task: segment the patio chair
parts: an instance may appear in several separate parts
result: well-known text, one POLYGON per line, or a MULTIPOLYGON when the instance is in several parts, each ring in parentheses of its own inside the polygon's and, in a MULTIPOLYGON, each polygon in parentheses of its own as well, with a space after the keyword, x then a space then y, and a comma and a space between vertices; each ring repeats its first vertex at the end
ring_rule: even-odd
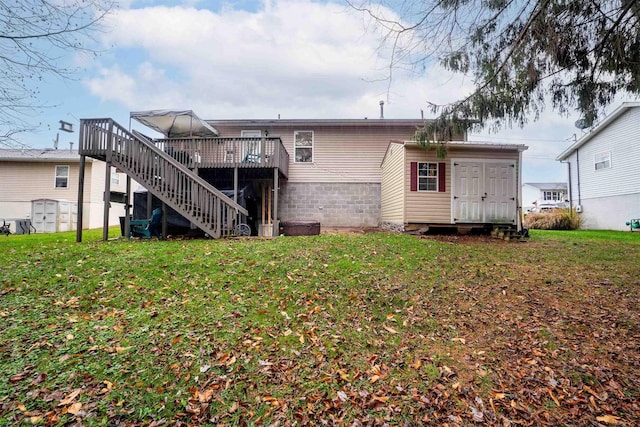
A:
POLYGON ((161 222, 162 216, 162 208, 157 208, 152 211, 151 218, 147 219, 139 220, 130 220, 130 236, 135 235, 144 237, 149 238, 153 235, 160 238, 159 227, 161 222))

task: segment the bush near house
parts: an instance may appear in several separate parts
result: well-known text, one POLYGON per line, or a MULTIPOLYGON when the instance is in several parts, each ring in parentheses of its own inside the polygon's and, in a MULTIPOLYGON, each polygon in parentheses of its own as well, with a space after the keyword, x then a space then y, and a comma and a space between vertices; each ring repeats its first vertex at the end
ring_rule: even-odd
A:
POLYGON ((568 209, 557 209, 547 212, 529 214, 524 217, 524 226, 530 229, 551 230, 575 230, 580 228, 582 224, 582 218, 580 214, 575 212, 575 210, 567 208, 568 209))

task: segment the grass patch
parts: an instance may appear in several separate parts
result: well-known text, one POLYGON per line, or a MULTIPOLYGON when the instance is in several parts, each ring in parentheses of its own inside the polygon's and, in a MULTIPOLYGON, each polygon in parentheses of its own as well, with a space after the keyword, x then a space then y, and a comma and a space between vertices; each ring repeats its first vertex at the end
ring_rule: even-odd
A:
POLYGON ((0 371, 0 426, 22 424, 62 425, 79 422, 88 425, 203 424, 319 424, 451 422, 450 415, 472 424, 474 414, 469 408, 485 401, 484 421, 499 423, 502 417, 534 423, 568 424, 592 420, 601 413, 583 396, 607 392, 606 411, 634 425, 639 419, 632 400, 640 394, 637 347, 639 267, 631 261, 640 257, 640 241, 629 233, 533 231, 527 244, 475 238, 431 239, 386 233, 325 235, 295 238, 207 240, 101 240, 101 232, 87 232, 79 245, 73 233, 0 237, 5 265, 0 281, 0 371))

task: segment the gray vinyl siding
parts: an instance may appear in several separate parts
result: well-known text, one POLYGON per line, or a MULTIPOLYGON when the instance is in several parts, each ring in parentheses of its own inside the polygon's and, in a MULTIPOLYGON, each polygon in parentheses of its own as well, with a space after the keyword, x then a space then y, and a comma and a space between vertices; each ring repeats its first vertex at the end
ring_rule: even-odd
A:
MULTIPOLYGON (((576 164, 576 156, 578 157, 580 172, 580 198, 585 199, 598 198, 638 193, 640 188, 640 115, 640 108, 631 108, 589 141, 572 154, 570 158, 573 169, 576 164), (595 155, 604 152, 611 152, 611 168, 607 169, 595 170, 594 161, 595 155)), ((573 198, 576 202, 578 197, 577 186, 577 175, 572 174, 573 198)))
POLYGON ((381 221, 392 223, 404 223, 404 199, 405 195, 404 178, 405 170, 404 166, 405 152, 403 144, 397 144, 393 143, 389 145, 386 157, 382 166, 381 205, 381 221))

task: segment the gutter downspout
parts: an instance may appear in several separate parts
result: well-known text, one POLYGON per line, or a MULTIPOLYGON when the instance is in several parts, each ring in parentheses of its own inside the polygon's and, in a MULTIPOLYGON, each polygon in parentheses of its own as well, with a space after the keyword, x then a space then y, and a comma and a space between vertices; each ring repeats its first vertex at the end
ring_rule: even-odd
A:
POLYGON ((579 149, 576 149, 576 162, 577 168, 576 166, 577 172, 577 181, 578 199, 578 205, 581 205, 581 196, 580 177, 579 158, 579 149))

